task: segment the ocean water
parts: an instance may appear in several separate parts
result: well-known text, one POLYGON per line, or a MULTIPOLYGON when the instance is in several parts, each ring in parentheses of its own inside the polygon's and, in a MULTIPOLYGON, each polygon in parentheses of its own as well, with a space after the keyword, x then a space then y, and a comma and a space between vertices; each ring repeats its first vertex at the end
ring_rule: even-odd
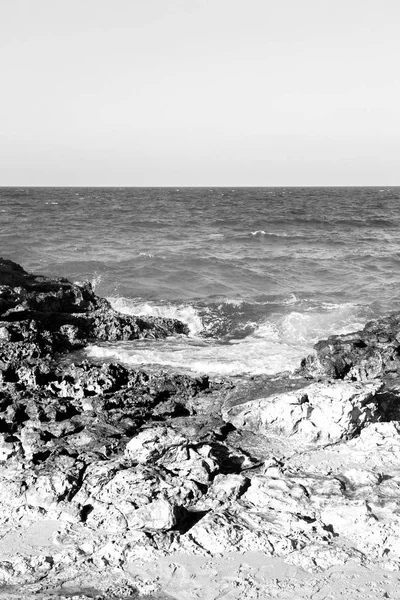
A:
POLYGON ((29 271, 65 277, 78 282, 89 280, 98 294, 109 299, 114 308, 128 314, 157 315, 179 318, 189 325, 191 335, 172 337, 164 341, 137 341, 114 344, 94 344, 87 349, 88 356, 102 360, 117 360, 125 364, 234 376, 272 373, 297 367, 302 357, 310 353, 315 342, 334 333, 343 333, 361 328, 367 321, 400 308, 400 188, 0 188, 0 223, 1 255, 17 262, 29 271))

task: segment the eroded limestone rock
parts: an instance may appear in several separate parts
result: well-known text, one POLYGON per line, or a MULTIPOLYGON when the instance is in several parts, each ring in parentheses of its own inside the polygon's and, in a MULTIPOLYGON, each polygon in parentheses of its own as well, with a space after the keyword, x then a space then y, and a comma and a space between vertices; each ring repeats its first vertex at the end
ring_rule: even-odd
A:
POLYGON ((240 429, 249 429, 254 432, 267 432, 288 436, 295 436, 308 442, 320 444, 332 443, 352 437, 356 433, 367 423, 374 420, 377 412, 377 405, 373 398, 382 386, 381 382, 374 382, 362 384, 354 382, 314 383, 301 389, 253 400, 225 408, 222 413, 225 420, 240 429))
POLYGON ((374 378, 381 378, 385 376, 400 372, 400 313, 395 313, 386 317, 367 323, 363 330, 353 333, 331 336, 327 339, 319 341, 314 347, 315 353, 309 356, 302 361, 301 373, 315 377, 322 376, 334 378, 346 378, 362 381, 367 381, 374 378))

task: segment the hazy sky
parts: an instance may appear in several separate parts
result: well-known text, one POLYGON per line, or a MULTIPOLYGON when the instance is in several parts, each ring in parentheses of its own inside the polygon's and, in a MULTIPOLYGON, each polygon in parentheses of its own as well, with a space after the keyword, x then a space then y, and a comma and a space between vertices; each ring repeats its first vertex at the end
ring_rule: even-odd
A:
POLYGON ((400 185, 400 0, 0 0, 0 185, 324 185, 400 185))

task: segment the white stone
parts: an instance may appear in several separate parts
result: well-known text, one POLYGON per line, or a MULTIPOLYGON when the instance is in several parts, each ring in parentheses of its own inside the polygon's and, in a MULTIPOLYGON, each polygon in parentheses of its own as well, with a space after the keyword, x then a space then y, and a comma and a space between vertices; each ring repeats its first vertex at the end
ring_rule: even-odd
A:
POLYGON ((231 422, 235 427, 262 433, 272 433, 288 436, 296 436, 308 442, 323 444, 335 442, 351 436, 361 428, 364 424, 373 419, 377 409, 374 400, 375 393, 382 387, 382 382, 374 382, 366 383, 337 381, 332 383, 315 383, 301 389, 257 399, 241 404, 223 410, 223 417, 227 422, 231 422))

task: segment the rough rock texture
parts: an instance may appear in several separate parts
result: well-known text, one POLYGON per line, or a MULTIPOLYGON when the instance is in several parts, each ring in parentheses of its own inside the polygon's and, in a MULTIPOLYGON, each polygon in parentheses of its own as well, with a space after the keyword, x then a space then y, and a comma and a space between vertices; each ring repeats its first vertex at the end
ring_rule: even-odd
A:
POLYGON ((315 354, 308 356, 302 363, 302 373, 314 377, 321 375, 334 378, 341 378, 346 377, 351 379, 363 381, 399 372, 400 368, 400 313, 395 313, 387 317, 367 323, 363 330, 345 335, 332 336, 325 340, 320 341, 314 346, 315 354))
POLYGON ((376 393, 383 387, 381 382, 366 383, 362 385, 358 383, 340 381, 333 383, 314 383, 298 390, 286 392, 248 401, 223 410, 223 418, 239 429, 248 429, 254 432, 279 434, 288 437, 295 436, 306 441, 318 444, 324 444, 350 438, 367 423, 375 420, 378 407, 375 398, 376 393))
POLYGON ((396 340, 398 319, 394 316, 367 326, 363 333, 336 337, 316 345, 316 356, 306 358, 298 373, 248 379, 236 382, 125 368, 118 364, 72 363, 65 354, 93 339, 131 339, 185 332, 184 326, 173 320, 154 319, 149 321, 118 315, 88 287, 31 275, 10 261, 0 261, 0 598, 95 598, 111 600, 134 597, 138 592, 183 600, 229 598, 386 598, 400 596, 400 389, 396 340))
POLYGON ((11 370, 24 361, 31 362, 38 358, 48 357, 58 352, 81 348, 91 339, 108 341, 127 340, 150 337, 157 338, 177 333, 188 333, 187 327, 180 322, 172 319, 152 318, 143 319, 119 314, 113 310, 107 301, 96 296, 93 292, 90 285, 78 286, 63 278, 52 279, 47 277, 26 273, 21 266, 8 260, 0 259, 0 366, 3 371, 11 370))

